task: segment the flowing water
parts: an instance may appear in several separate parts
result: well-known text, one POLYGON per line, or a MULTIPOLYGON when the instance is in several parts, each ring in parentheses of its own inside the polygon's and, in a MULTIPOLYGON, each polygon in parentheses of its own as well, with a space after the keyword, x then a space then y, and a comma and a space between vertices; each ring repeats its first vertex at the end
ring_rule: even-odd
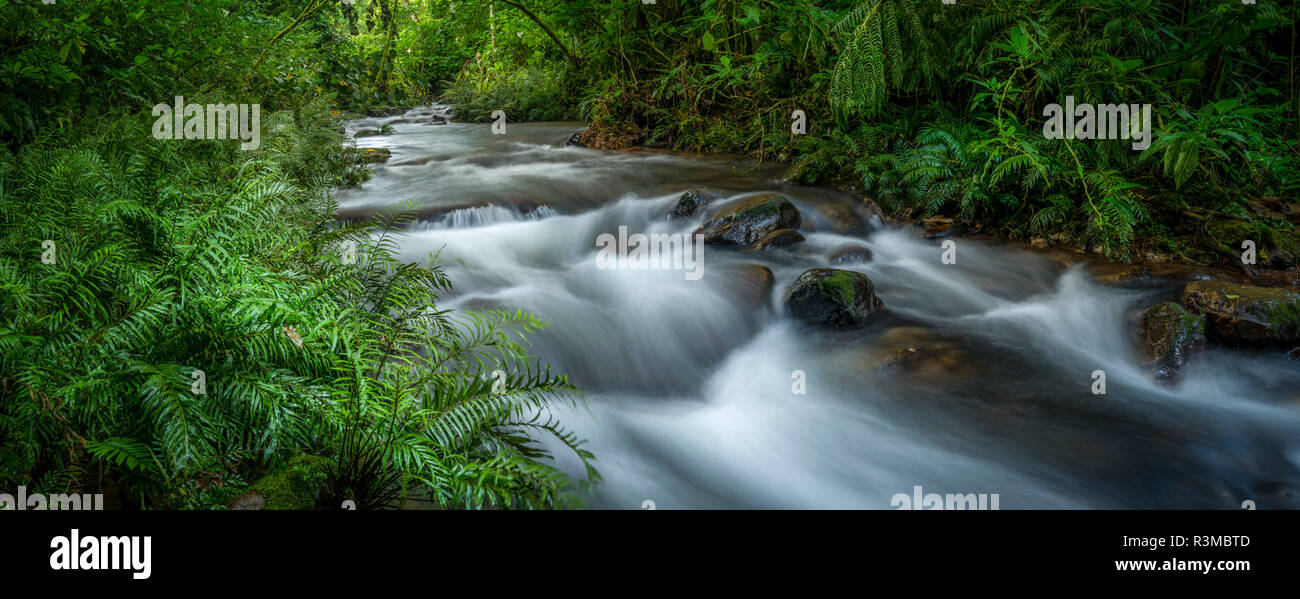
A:
MULTIPOLYGON (((1208 507, 1300 507, 1300 363, 1275 350, 1238 351, 1213 347, 1185 368, 1176 384, 1156 384, 1142 363, 1135 344, 1136 317, 1144 307, 1176 297, 1184 281, 1159 279, 1124 287, 1097 282, 1082 265, 1064 266, 1039 254, 973 240, 957 239, 957 264, 942 264, 940 243, 908 228, 878 227, 847 194, 780 183, 782 167, 734 158, 646 151, 606 152, 563 145, 578 123, 508 124, 506 135, 493 135, 488 124, 396 124, 394 135, 358 139, 359 145, 390 148, 394 156, 366 184, 337 194, 343 218, 364 218, 378 211, 412 204, 420 218, 404 241, 403 259, 425 261, 436 251, 456 287, 443 308, 525 308, 551 325, 534 338, 534 352, 584 390, 589 406, 558 415, 588 442, 604 479, 588 502, 595 508, 639 509, 649 499, 659 508, 892 508, 896 493, 997 493, 1001 509, 1208 507), (596 239, 603 233, 691 233, 703 220, 665 218, 689 186, 711 194, 710 210, 759 191, 784 193, 802 213, 806 241, 787 250, 758 252, 705 248, 701 278, 692 281, 679 270, 600 269, 596 239), (870 248, 873 260, 835 266, 867 273, 888 310, 881 319, 857 330, 824 330, 796 323, 782 313, 782 294, 808 268, 827 267, 834 251, 849 243, 870 248), (1106 394, 1092 393, 1095 370, 1106 373, 1106 394), (757 264, 771 269, 776 284, 769 290, 757 264)), ((557 450, 560 466, 581 476, 580 462, 557 450)), ((349 131, 380 124, 392 118, 352 122, 349 131)))

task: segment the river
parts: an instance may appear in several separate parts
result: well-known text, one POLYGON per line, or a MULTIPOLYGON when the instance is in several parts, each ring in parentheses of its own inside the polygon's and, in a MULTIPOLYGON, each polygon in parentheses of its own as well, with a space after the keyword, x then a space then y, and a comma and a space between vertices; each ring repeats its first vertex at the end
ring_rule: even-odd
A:
MULTIPOLYGON (((608 509, 675 508, 894 508, 897 494, 997 494, 1000 508, 1183 508, 1300 507, 1300 364, 1279 351, 1212 348, 1189 365, 1174 384, 1156 384, 1139 356, 1134 331, 1142 308, 1177 297, 1183 280, 1154 278, 1123 286, 1099 282, 1085 267, 995 242, 956 238, 956 264, 943 264, 941 242, 909 227, 879 226, 846 193, 781 183, 782 166, 729 157, 642 150, 611 152, 564 146, 580 123, 507 123, 505 135, 492 134, 489 124, 452 123, 444 125, 395 123, 393 134, 359 139, 358 145, 389 148, 393 156, 364 185, 336 193, 342 218, 360 218, 413 201, 421 218, 403 239, 402 259, 425 262, 437 250, 456 288, 442 308, 524 308, 551 325, 534 337, 534 352, 557 372, 567 373, 586 395, 588 409, 557 414, 588 443, 604 479, 587 504, 608 509), (703 219, 666 219, 682 192, 692 186, 707 192, 711 209, 757 192, 781 192, 801 211, 805 242, 765 253, 706 247, 698 281, 676 270, 600 269, 596 239, 602 233, 691 233, 703 219), (856 330, 824 330, 794 322, 782 312, 782 293, 806 269, 831 266, 830 256, 847 243, 867 247, 873 259, 834 266, 868 274, 888 310, 882 318, 856 330), (1106 394, 1094 394, 1092 374, 1099 369, 1106 375, 1106 394), (771 269, 776 284, 767 290, 755 264, 771 269)), ((349 133, 397 119, 390 117, 348 122, 349 133)), ((560 465, 580 477, 578 460, 557 451, 560 465)))

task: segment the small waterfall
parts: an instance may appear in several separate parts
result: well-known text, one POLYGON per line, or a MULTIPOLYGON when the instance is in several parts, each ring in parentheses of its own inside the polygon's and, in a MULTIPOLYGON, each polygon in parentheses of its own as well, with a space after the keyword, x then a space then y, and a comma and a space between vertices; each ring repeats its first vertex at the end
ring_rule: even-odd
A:
POLYGON ((543 219, 559 214, 549 206, 539 205, 532 210, 522 213, 516 209, 499 206, 480 206, 458 209, 445 214, 442 218, 435 221, 421 221, 412 227, 417 230, 450 229, 463 229, 486 226, 501 223, 543 219))

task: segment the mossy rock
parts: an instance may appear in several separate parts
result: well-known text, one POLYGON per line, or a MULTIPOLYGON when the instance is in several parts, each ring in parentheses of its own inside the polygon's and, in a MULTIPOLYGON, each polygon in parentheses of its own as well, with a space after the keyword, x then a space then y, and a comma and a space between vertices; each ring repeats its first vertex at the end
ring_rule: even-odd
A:
POLYGON ((1300 341, 1300 292, 1289 289, 1246 285, 1220 281, 1194 281, 1183 288, 1182 303, 1187 309, 1205 315, 1207 322, 1207 333, 1209 337, 1228 343, 1243 344, 1293 344, 1300 341))
POLYGON ((875 295, 873 282, 865 275, 857 272, 827 268, 819 268, 806 271, 794 282, 786 298, 786 306, 793 317, 804 322, 833 327, 846 327, 859 326, 868 322, 872 316, 884 309, 883 302, 875 295))
POLYGON ((1206 346, 1206 319, 1203 315, 1191 313, 1175 302, 1167 302, 1148 308, 1139 319, 1138 335, 1143 353, 1153 364, 1157 380, 1166 380, 1175 376, 1189 357, 1206 346))
POLYGON ((361 129, 354 133, 353 138, 359 138, 382 135, 381 134, 380 130, 376 129, 361 129))
POLYGON ((330 479, 330 460, 319 456, 303 455, 293 458, 278 470, 265 476, 251 487, 248 492, 235 499, 231 504, 231 509, 304 510, 316 509, 319 498, 328 490, 330 479))
POLYGON ((705 234, 705 243, 749 247, 773 232, 783 229, 797 229, 801 223, 799 212, 788 199, 779 194, 762 194, 741 200, 724 209, 699 228, 696 233, 705 234))

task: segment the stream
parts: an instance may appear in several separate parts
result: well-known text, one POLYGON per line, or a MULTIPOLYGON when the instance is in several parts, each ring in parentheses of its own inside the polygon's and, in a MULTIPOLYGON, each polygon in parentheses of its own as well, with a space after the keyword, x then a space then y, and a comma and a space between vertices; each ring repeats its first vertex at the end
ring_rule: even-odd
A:
MULTIPOLYGON (((533 337, 532 351, 555 371, 568 374, 586 396, 588 407, 554 414, 588 443, 604 480, 587 500, 589 507, 609 509, 673 508, 896 508, 895 494, 997 494, 1001 509, 1070 508, 1240 508, 1247 499, 1263 508, 1300 506, 1300 363, 1277 350, 1210 349, 1190 362, 1174 384, 1157 384, 1139 354, 1134 331, 1142 309, 1177 297, 1185 280, 1153 278, 1119 286, 1099 281, 1085 267, 995 242, 955 237, 957 262, 944 265, 940 243, 912 227, 879 226, 849 194, 780 182, 784 166, 733 157, 644 150, 611 152, 564 145, 581 123, 509 123, 501 136, 487 124, 396 123, 393 134, 358 138, 359 146, 389 148, 393 156, 364 185, 336 192, 341 218, 361 219, 412 201, 420 218, 403 239, 402 260, 426 262, 436 251, 455 288, 440 307, 456 309, 523 308, 550 325, 533 337), (709 211, 762 191, 784 194, 802 214, 804 242, 767 252, 704 247, 698 281, 677 270, 607 269, 598 262, 597 237, 608 232, 691 234, 704 217, 667 219, 682 193, 693 186, 709 195, 709 211), (865 327, 839 330, 810 327, 786 316, 781 302, 791 283, 807 269, 832 266, 868 274, 888 311, 865 327), (832 265, 831 257, 848 243, 871 250, 871 260, 832 265), (1106 394, 1094 394, 1091 374, 1100 369, 1106 376, 1106 394)), ((348 133, 406 119, 399 116, 349 121, 348 133)), ((554 447, 559 466, 579 477, 584 471, 576 457, 554 447)), ((408 117, 448 110, 436 106, 414 109, 408 117)))

